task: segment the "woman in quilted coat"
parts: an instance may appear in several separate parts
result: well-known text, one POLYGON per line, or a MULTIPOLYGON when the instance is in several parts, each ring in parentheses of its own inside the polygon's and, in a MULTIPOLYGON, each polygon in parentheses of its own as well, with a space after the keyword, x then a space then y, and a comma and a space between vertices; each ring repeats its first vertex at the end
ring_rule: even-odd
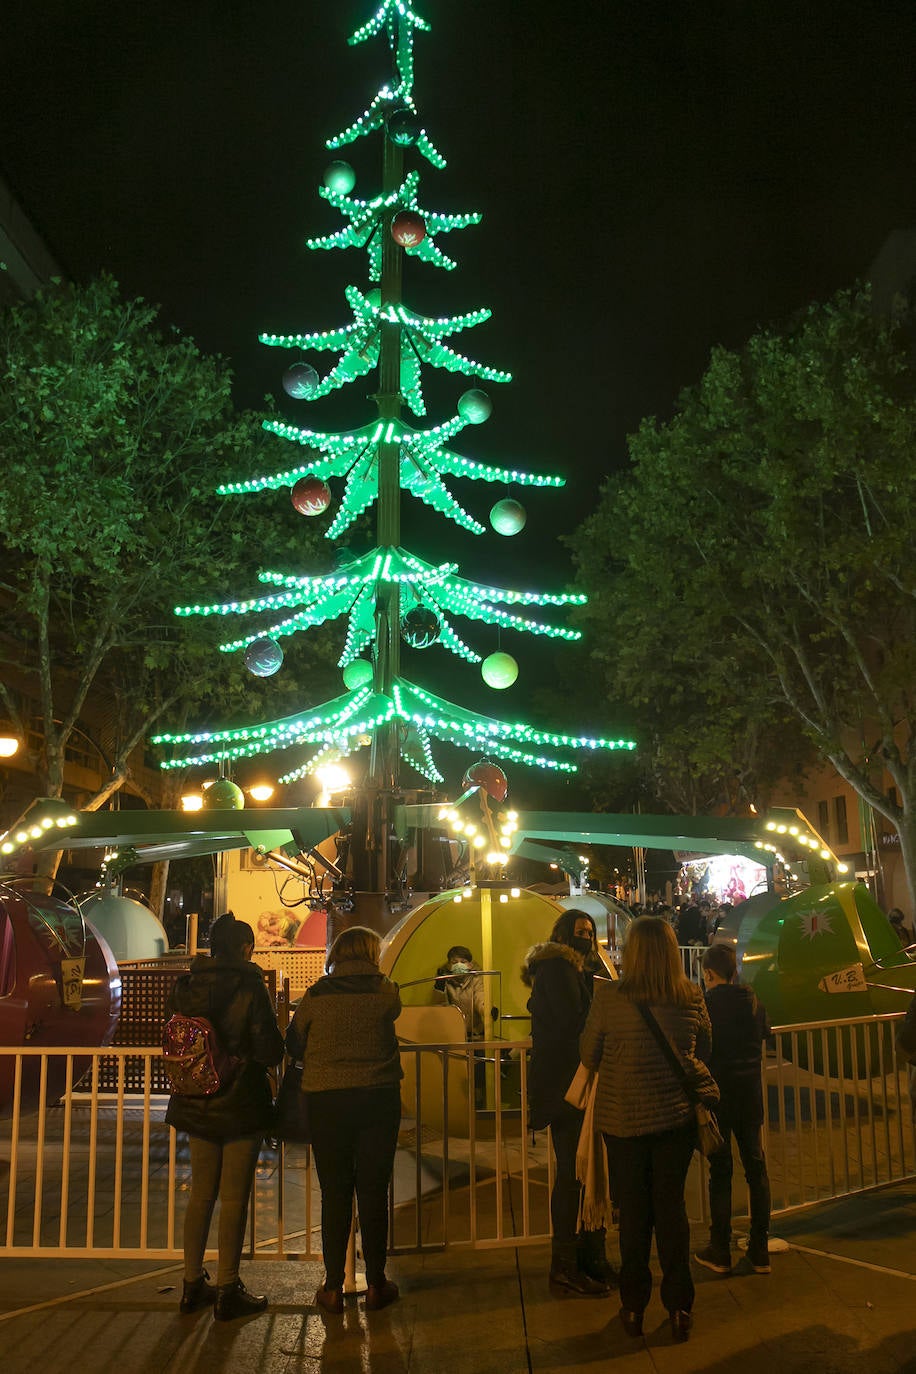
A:
POLYGON ((694 1093, 709 1106, 719 1100, 718 1088, 701 1058, 709 1054, 712 1030, 702 991, 685 976, 674 931, 664 919, 642 916, 628 928, 620 981, 595 983, 595 995, 579 1045, 583 1064, 599 1072, 595 1120, 606 1141, 612 1195, 619 1203, 621 1264, 620 1282, 621 1320, 628 1334, 639 1337, 652 1286, 649 1260, 653 1229, 662 1270, 661 1299, 669 1314, 672 1336, 679 1341, 687 1340, 695 1291, 690 1270, 690 1235, 684 1195, 686 1177, 697 1137, 693 1105, 642 1015, 640 1004, 648 1007, 685 1066, 694 1093))

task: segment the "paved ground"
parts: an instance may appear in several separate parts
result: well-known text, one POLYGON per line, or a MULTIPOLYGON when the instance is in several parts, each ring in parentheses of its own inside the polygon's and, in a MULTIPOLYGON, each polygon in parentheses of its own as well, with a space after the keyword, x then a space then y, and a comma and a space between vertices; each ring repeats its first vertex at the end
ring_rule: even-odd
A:
POLYGON ((248 1286, 271 1295, 271 1307, 263 1317, 217 1326, 207 1312, 183 1319, 177 1312, 180 1268, 132 1262, 12 1259, 0 1261, 0 1374, 71 1374, 71 1370, 183 1374, 294 1374, 320 1370, 396 1374, 554 1374, 613 1365, 616 1374, 685 1374, 690 1371, 766 1374, 916 1374, 916 1182, 812 1209, 780 1221, 775 1229, 792 1247, 774 1255, 771 1276, 756 1276, 743 1262, 724 1280, 697 1269, 696 1327, 688 1344, 674 1346, 657 1296, 648 1309, 644 1340, 630 1340, 619 1327, 616 1297, 603 1301, 554 1298, 546 1285, 548 1250, 542 1245, 514 1249, 401 1256, 388 1270, 401 1284, 402 1300, 382 1313, 366 1314, 361 1301, 352 1297, 342 1318, 324 1317, 311 1303, 322 1271, 314 1264, 263 1262, 245 1266, 248 1286))

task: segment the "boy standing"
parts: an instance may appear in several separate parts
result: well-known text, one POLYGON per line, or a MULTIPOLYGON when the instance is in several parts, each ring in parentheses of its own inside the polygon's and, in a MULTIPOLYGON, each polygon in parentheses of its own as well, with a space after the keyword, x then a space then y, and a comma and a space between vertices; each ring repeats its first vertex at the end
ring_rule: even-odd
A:
POLYGON ((718 943, 705 950, 702 959, 706 1001, 712 1025, 712 1046, 709 1067, 722 1095, 715 1113, 725 1144, 709 1158, 710 1245, 693 1255, 696 1261, 720 1276, 731 1272, 732 1135, 736 1141, 749 1190, 750 1202, 750 1231, 746 1257, 756 1273, 769 1274, 768 1236, 770 1216, 770 1188, 761 1132, 764 1116, 761 1071, 762 1043, 772 1033, 766 1012, 751 988, 734 982, 737 962, 733 946, 718 943))

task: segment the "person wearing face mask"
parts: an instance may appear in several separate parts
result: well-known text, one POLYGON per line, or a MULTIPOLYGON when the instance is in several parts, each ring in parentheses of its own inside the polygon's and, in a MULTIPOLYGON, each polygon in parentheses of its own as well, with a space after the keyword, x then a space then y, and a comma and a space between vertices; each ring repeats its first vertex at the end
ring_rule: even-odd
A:
POLYGON ((444 963, 437 969, 435 987, 436 992, 444 992, 448 1004, 456 1006, 461 1012, 465 1022, 467 1039, 485 1039, 486 1012, 483 986, 484 980, 469 948, 465 946, 457 945, 449 949, 444 963))
POLYGON ((532 989, 530 999, 532 1049, 528 1081, 529 1123, 533 1131, 549 1126, 555 1159, 555 1180, 551 1195, 552 1255, 549 1277, 552 1287, 568 1295, 607 1297, 617 1276, 606 1255, 604 1230, 578 1232, 581 1187, 576 1176, 576 1151, 584 1114, 564 1099, 579 1065, 579 1040, 591 1004, 593 976, 600 967, 594 920, 584 911, 568 909, 556 921, 549 940, 529 949, 521 974, 523 982, 532 989))

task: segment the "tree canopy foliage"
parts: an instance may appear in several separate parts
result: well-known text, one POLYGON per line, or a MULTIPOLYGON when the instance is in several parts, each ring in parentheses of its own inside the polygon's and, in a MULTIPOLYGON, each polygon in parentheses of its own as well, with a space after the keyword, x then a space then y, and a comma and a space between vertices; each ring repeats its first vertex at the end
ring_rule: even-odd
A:
POLYGON ((36 685, 44 747, 37 764, 46 795, 61 794, 64 745, 88 706, 114 716, 111 779, 93 803, 97 805, 125 780, 130 754, 155 721, 182 723, 193 708, 224 718, 273 692, 289 698, 316 663, 333 674, 320 642, 292 654, 299 668, 277 684, 254 683, 238 659, 217 652, 220 625, 175 619, 172 608, 180 601, 251 594, 267 548, 276 567, 299 567, 317 547, 320 532, 299 517, 279 492, 273 502, 216 497, 217 483, 247 475, 259 451, 274 446, 253 414, 236 412, 231 397, 232 375, 223 358, 204 356, 191 339, 157 325, 157 309, 141 299, 123 299, 114 280, 104 276, 85 285, 53 283, 30 301, 0 313, 0 468, 0 580, 5 612, 0 658, 8 667, 0 686, 3 708, 25 732, 31 722, 18 719, 22 696, 10 687, 16 679, 36 685))
POLYGON ((916 758, 913 747, 916 646, 916 365, 912 319, 876 316, 866 290, 856 289, 805 310, 787 329, 760 331, 739 352, 716 348, 700 384, 683 391, 670 422, 647 419, 630 441, 631 468, 605 485, 598 508, 577 534, 574 546, 611 691, 647 712, 662 750, 690 749, 724 761, 756 732, 758 763, 781 768, 789 718, 857 793, 898 830, 911 889, 916 889, 916 758))

